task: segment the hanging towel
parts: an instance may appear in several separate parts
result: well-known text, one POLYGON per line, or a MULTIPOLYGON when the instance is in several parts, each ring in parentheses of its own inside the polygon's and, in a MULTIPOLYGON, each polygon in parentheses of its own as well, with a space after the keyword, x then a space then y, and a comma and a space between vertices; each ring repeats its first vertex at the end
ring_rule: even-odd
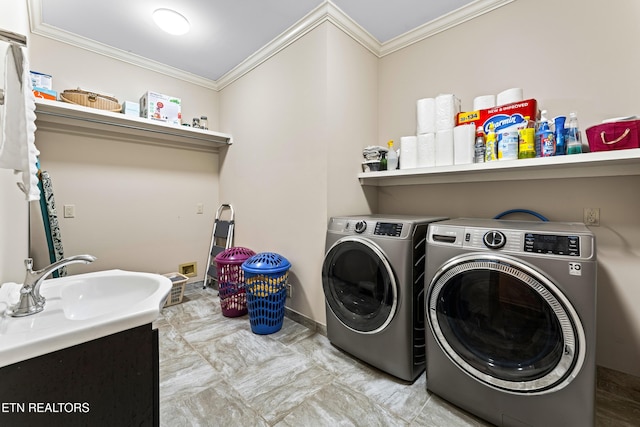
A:
POLYGON ((40 192, 38 187, 37 166, 37 157, 39 153, 35 145, 35 98, 33 94, 28 61, 25 49, 21 46, 11 44, 6 53, 4 80, 5 100, 4 105, 0 107, 0 126, 2 130, 0 134, 0 168, 12 169, 17 173, 22 173, 22 182, 17 184, 25 194, 28 201, 39 200, 40 192))

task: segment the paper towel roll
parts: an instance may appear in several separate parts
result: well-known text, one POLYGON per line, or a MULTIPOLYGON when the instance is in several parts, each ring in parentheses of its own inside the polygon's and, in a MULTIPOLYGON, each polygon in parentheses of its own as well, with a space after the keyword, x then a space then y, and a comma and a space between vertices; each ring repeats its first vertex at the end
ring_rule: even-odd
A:
POLYGON ((435 110, 435 98, 425 98, 417 100, 417 135, 435 132, 435 123, 436 119, 435 110))
POLYGON ((474 157, 475 131, 476 129, 474 124, 469 124, 465 125, 461 125, 454 128, 454 164, 466 164, 473 163, 474 157))
POLYGON ((455 126, 456 115, 461 111, 460 102, 453 94, 443 94, 436 97, 435 101, 436 117, 436 131, 451 129, 455 126))
POLYGON ((407 136, 401 137, 400 158, 400 169, 408 169, 417 167, 417 136, 407 136))
POLYGON ((496 95, 482 95, 474 98, 473 103, 473 111, 481 110, 486 109, 492 108, 496 106, 496 95))
POLYGON ((435 166, 442 166, 453 165, 454 159, 454 141, 453 128, 444 130, 436 132, 435 153, 436 155, 435 166))
POLYGON ((496 98, 496 105, 499 106, 522 101, 523 99, 523 88, 511 88, 506 90, 499 93, 496 98))
POLYGON ((428 133, 426 134, 418 135, 417 144, 417 167, 431 167, 435 166, 435 133, 428 133))

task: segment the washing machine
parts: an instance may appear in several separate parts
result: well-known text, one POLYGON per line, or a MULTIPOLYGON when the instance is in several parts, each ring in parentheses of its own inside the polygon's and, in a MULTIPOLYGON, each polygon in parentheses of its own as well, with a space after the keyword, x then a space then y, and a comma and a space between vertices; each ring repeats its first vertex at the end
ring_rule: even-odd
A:
POLYGON ((454 404, 498 426, 594 426, 596 330, 596 256, 594 235, 581 223, 538 222, 472 219, 456 219, 433 224, 428 228, 427 245, 428 258, 425 277, 426 301, 427 389, 454 404))
POLYGON ((425 268, 426 233, 429 223, 446 218, 391 215, 383 216, 382 215, 334 217, 329 220, 326 238, 326 254, 323 261, 322 280, 326 303, 327 337, 333 345, 369 364, 400 379, 412 382, 425 370, 424 272, 425 268))

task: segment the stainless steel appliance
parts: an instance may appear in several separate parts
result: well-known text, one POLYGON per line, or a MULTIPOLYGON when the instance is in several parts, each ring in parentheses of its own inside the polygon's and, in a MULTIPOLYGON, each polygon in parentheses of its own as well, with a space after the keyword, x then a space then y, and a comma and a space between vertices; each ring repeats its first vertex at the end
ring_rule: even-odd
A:
POLYGON ((499 426, 592 426, 594 422, 596 324, 596 256, 594 236, 583 224, 472 219, 457 219, 429 225, 427 242, 428 259, 425 278, 427 323, 427 389, 458 406, 499 426))
POLYGON ((425 369, 424 325, 424 297, 425 241, 428 223, 445 218, 392 215, 388 216, 361 216, 335 217, 329 220, 326 238, 326 254, 323 262, 322 279, 326 303, 327 335, 332 344, 383 371, 407 381, 414 381, 425 369))

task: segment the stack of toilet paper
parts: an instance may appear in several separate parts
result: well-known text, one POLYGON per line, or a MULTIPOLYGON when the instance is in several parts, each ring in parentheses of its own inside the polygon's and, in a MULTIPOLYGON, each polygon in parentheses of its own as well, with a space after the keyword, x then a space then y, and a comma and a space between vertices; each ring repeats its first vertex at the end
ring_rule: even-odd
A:
POLYGON ((495 95, 483 95, 475 97, 473 101, 473 111, 489 109, 500 106, 516 102, 520 102, 524 100, 523 89, 521 88, 509 88, 495 95))
MULTIPOLYGON (((457 115, 461 110, 461 101, 452 94, 441 94, 434 98, 425 98, 417 101, 417 136, 416 141, 417 151, 416 167, 444 166, 454 164, 454 129, 457 115)), ((410 158, 409 165, 415 164, 410 158)), ((400 164, 403 169, 402 158, 400 164)))

